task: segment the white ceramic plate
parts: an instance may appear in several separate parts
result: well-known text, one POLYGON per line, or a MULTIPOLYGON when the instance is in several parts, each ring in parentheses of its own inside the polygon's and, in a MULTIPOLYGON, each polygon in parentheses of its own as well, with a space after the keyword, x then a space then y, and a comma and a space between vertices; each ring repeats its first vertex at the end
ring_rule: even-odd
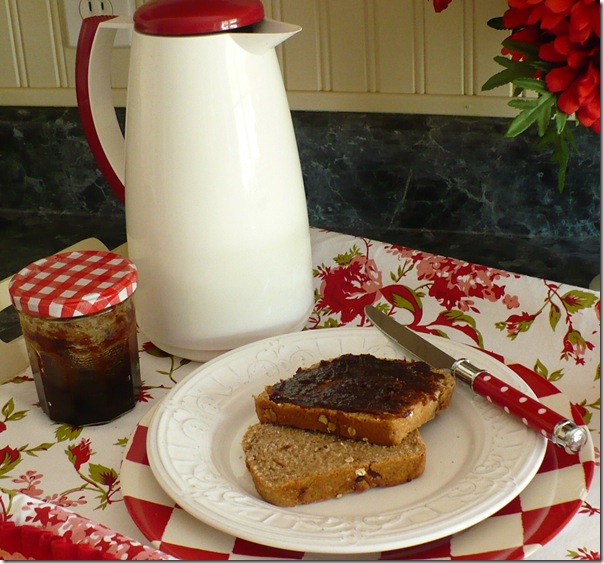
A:
MULTIPOLYGON (((247 345, 214 359, 193 372, 175 387, 157 407, 149 427, 147 449, 151 469, 159 484, 178 505, 195 517, 216 528, 241 538, 275 547, 310 552, 350 554, 402 548, 436 540, 474 525, 503 507, 523 490, 538 470, 545 452, 546 440, 459 382, 449 409, 421 428, 421 433, 427 446, 426 470, 420 478, 400 486, 373 489, 360 494, 350 494, 338 499, 290 508, 281 508, 265 502, 258 496, 246 467, 240 442, 247 427, 256 421, 253 398, 267 385, 292 375, 297 368, 346 353, 371 353, 379 357, 404 358, 403 351, 374 328, 338 328, 289 334, 247 345)), ((483 352, 439 337, 428 338, 454 357, 463 356, 535 398, 528 385, 510 369, 483 352)))

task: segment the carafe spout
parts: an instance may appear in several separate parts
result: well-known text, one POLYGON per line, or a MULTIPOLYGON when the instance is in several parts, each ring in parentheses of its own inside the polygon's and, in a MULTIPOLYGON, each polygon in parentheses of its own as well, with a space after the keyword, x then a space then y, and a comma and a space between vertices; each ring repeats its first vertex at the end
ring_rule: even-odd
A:
POLYGON ((253 54, 261 55, 268 50, 274 48, 289 38, 302 30, 300 26, 277 21, 266 18, 254 25, 254 29, 252 33, 232 33, 230 37, 242 48, 253 54))

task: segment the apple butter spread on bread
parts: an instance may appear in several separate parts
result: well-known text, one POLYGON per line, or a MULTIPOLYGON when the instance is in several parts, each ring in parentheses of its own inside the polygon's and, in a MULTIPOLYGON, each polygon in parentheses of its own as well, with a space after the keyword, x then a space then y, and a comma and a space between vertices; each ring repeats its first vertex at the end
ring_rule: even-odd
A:
POLYGON ((319 431, 376 444, 389 445, 399 444, 408 433, 435 417, 437 413, 448 407, 455 385, 455 378, 447 371, 434 369, 425 363, 396 359, 379 358, 369 354, 345 354, 330 360, 323 360, 308 368, 299 368, 293 376, 268 387, 255 399, 256 413, 261 423, 272 423, 319 431))

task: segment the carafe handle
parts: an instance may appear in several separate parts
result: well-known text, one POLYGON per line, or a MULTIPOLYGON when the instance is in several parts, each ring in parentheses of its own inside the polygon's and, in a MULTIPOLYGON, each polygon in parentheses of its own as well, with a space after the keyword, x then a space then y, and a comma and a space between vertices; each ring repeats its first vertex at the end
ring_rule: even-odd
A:
POLYGON ((79 36, 76 55, 76 95, 82 124, 88 143, 99 168, 117 197, 124 203, 125 199, 124 179, 125 175, 125 140, 116 117, 111 88, 111 62, 112 48, 116 31, 132 26, 132 19, 112 16, 93 16, 83 20, 79 36))

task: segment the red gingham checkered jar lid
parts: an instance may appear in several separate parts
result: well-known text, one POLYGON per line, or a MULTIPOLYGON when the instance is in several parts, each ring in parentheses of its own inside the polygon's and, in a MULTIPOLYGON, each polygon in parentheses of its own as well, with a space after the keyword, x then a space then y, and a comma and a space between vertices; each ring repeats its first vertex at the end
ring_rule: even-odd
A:
POLYGON ((32 263, 14 275, 9 284, 9 291, 13 305, 20 312, 36 317, 69 318, 94 314, 123 302, 134 293, 137 286, 137 272, 134 263, 126 258, 108 251, 73 251, 55 254, 32 263))

